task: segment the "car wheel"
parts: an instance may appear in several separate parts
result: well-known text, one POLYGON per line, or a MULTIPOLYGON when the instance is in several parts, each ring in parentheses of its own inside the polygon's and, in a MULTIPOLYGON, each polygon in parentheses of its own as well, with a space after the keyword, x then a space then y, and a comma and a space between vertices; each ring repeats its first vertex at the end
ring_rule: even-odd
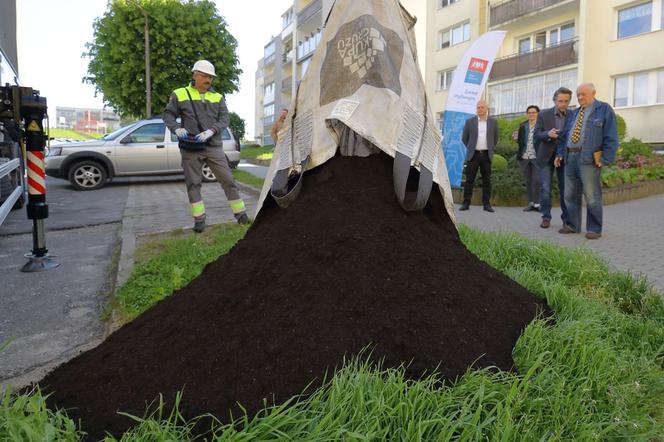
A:
POLYGON ((107 180, 107 173, 104 167, 96 161, 82 161, 77 163, 76 163, 70 168, 68 176, 71 185, 77 190, 85 191, 98 189, 104 186, 107 180))
POLYGON ((216 182, 217 181, 215 176, 210 168, 206 163, 203 164, 202 173, 202 181, 206 183, 216 182))

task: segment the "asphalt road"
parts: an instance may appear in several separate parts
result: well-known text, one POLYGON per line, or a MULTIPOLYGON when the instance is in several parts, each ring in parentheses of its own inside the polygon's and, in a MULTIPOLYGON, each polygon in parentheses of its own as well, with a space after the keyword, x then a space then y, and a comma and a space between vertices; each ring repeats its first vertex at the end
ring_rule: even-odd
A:
MULTIPOLYGON (((45 222, 46 230, 59 230, 90 226, 95 226, 121 222, 125 204, 131 182, 126 179, 117 180, 96 191, 86 192, 77 191, 65 180, 47 177, 47 203, 49 207, 49 217, 45 222)), ((2 245, 2 236, 21 234, 32 232, 32 222, 28 220, 25 208, 11 212, 0 228, 0 249, 2 245)))
MULTIPOLYGON (((45 224, 47 232, 46 245, 61 267, 41 273, 23 273, 18 271, 27 260, 23 257, 32 247, 32 223, 27 217, 25 208, 12 212, 0 228, 0 345, 10 342, 0 358, 0 386, 10 384, 15 386, 41 378, 47 371, 99 342, 104 337, 106 324, 100 319, 115 281, 115 259, 119 256, 120 234, 125 210, 130 194, 144 194, 154 188, 161 189, 150 201, 162 206, 175 198, 177 207, 185 207, 186 196, 178 195, 184 190, 183 175, 172 176, 119 178, 96 191, 83 192, 74 190, 68 181, 47 177, 47 199, 50 215, 45 224), (179 184, 174 187, 164 184, 179 184)), ((263 178, 267 168, 243 163, 240 168, 263 178)), ((221 193, 215 185, 213 196, 221 198, 221 193)))

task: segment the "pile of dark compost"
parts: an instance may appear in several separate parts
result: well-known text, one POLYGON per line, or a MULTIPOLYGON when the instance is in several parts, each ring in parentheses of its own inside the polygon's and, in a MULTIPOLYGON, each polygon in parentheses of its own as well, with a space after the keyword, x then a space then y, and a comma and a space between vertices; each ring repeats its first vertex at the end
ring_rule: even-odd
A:
POLYGON ((549 312, 546 303, 466 250, 445 210, 436 185, 425 210, 408 214, 397 204, 392 183, 392 159, 383 153, 365 158, 336 157, 304 175, 302 194, 288 209, 279 209, 270 197, 247 234, 229 253, 207 266, 200 277, 113 334, 104 343, 52 371, 40 384, 50 394, 49 405, 69 409, 70 415, 81 420, 83 428, 95 439, 108 431, 118 436, 134 423, 117 411, 143 416, 147 406, 161 394, 171 404, 178 391, 185 390, 180 410, 188 418, 210 412, 226 422, 231 411, 238 417, 240 402, 251 415, 261 410, 265 399, 278 404, 304 391, 307 384, 314 388, 348 357, 371 345, 374 360, 383 359, 386 368, 408 364, 407 374, 413 378, 437 370, 444 379, 453 379, 473 367, 495 366, 507 371, 513 368, 512 350, 523 329, 542 311, 549 312))

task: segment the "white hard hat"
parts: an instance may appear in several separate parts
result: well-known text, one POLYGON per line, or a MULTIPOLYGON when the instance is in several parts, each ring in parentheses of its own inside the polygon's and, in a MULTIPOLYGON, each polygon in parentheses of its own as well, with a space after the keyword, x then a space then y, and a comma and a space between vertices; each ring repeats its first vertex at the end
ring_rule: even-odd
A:
POLYGON ((192 71, 197 71, 216 77, 215 69, 214 65, 210 62, 206 60, 198 60, 194 65, 192 69, 192 71))

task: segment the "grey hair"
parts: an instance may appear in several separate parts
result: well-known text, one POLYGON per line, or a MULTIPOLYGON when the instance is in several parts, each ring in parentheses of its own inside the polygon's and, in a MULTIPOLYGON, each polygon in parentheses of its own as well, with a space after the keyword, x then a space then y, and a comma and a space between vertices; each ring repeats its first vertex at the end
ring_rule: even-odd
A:
POLYGON ((590 88, 591 92, 596 92, 596 89, 594 83, 590 82, 585 82, 587 83, 581 83, 577 88, 577 90, 582 87, 586 87, 590 88))

